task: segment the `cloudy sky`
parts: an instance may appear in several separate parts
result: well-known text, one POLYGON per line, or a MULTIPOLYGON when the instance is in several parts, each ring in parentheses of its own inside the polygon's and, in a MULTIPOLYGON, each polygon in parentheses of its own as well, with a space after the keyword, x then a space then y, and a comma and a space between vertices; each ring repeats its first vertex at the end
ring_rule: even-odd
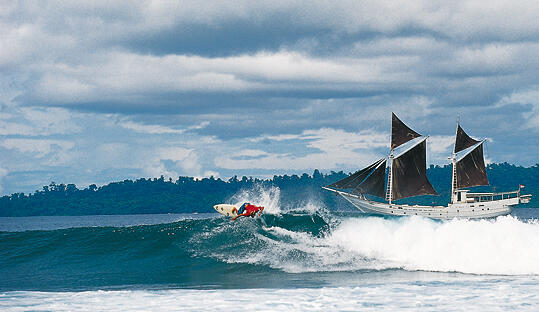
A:
POLYGON ((457 116, 471 137, 488 139, 485 152, 488 161, 530 166, 537 163, 539 127, 539 4, 535 1, 292 1, 93 1, 0 1, 0 194, 33 191, 52 181, 84 186, 140 177, 214 176, 224 178, 234 175, 270 176, 276 174, 338 170, 353 171, 386 154, 389 144, 389 124, 392 111, 419 133, 430 135, 428 163, 445 164, 451 151, 457 116))

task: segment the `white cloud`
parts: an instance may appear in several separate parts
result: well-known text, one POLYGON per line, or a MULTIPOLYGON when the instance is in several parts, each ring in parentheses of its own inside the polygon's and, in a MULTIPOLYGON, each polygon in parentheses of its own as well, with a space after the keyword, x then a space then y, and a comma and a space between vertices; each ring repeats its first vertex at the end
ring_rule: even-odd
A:
MULTIPOLYGON (((533 141, 539 128, 538 80, 539 22, 536 2, 495 0, 487 5, 482 1, 343 1, 337 2, 313 1, 307 6, 299 1, 258 2, 239 0, 234 2, 152 1, 129 2, 97 0, 73 3, 62 1, 26 2, 4 2, 0 4, 0 145, 2 149, 2 167, 11 172, 36 170, 50 165, 61 176, 80 176, 85 181, 142 174, 159 175, 217 175, 220 170, 277 169, 281 170, 314 168, 331 169, 360 168, 387 152, 390 111, 394 111, 422 134, 449 134, 453 132, 453 116, 462 111, 478 128, 487 127, 497 141, 509 142, 490 153, 498 159, 534 165, 535 148, 509 137, 507 129, 519 129, 526 140, 533 141), (237 27, 244 27, 246 35, 241 45, 228 45, 202 38, 193 43, 187 34, 235 36, 237 27), (77 112, 77 108, 99 112, 94 114, 77 112), (71 108, 36 108, 47 105, 71 108), (117 113, 113 115, 102 114, 103 110, 117 113), (524 109, 510 111, 513 106, 524 109)), ((450 153, 453 137, 433 135, 429 143, 429 160, 443 162, 450 153)))
POLYGON ((256 149, 241 149, 240 151, 232 154, 231 156, 236 157, 256 157, 268 155, 268 153, 262 150, 256 149))
MULTIPOLYGON (((205 171, 203 175, 203 177, 208 177, 212 176, 217 179, 217 178, 221 177, 220 176, 219 172, 215 171, 208 170, 210 171, 205 171)), ((197 177, 200 178, 202 177, 197 177)))
MULTIPOLYGON (((279 154, 256 150, 248 153, 262 157, 250 158, 234 158, 235 154, 227 156, 220 156, 215 159, 216 166, 228 169, 294 169, 296 170, 316 168, 325 169, 342 169, 342 167, 347 167, 356 168, 366 164, 376 158, 377 154, 374 149, 388 146, 388 136, 371 130, 367 130, 354 133, 341 130, 326 128, 315 130, 308 130, 304 131, 299 135, 295 136, 296 139, 307 148, 313 148, 319 151, 302 156, 297 156, 292 153, 279 154)), ((256 140, 271 140, 271 136, 263 138, 259 138, 256 140)), ((282 140, 282 137, 276 136, 276 141, 282 140)), ((293 139, 293 136, 287 136, 288 139, 293 139)))
POLYGON ((2 185, 2 181, 5 176, 7 176, 8 172, 7 170, 1 167, 0 168, 0 194, 1 194, 3 189, 2 185))
POLYGON ((73 148, 75 144, 72 142, 60 140, 53 140, 27 139, 6 139, 0 142, 0 146, 1 146, 7 149, 14 149, 22 153, 35 153, 36 157, 40 158, 45 156, 51 153, 56 149, 60 149, 62 151, 66 151, 73 148))
MULTIPOLYGON (((76 143, 63 140, 35 139, 5 139, 0 142, 0 147, 10 150, 16 150, 23 159, 28 159, 29 156, 38 159, 42 159, 41 164, 44 165, 51 166, 66 165, 71 162, 76 155, 73 149, 76 143)), ((36 168, 35 164, 28 164, 26 165, 35 168, 36 168)))
POLYGON ((433 164, 443 165, 449 163, 448 157, 452 156, 452 151, 453 145, 455 141, 455 137, 450 135, 445 136, 441 135, 436 135, 428 137, 427 146, 427 162, 433 164))
POLYGON ((136 102, 137 97, 145 97, 145 93, 168 92, 229 92, 275 90, 300 90, 331 89, 356 90, 358 84, 387 84, 405 79, 411 82, 417 79, 414 73, 400 70, 405 60, 391 60, 387 58, 325 59, 313 57, 296 52, 279 51, 274 53, 260 52, 255 54, 214 58, 179 55, 153 56, 122 52, 106 52, 97 58, 92 58, 93 63, 70 65, 66 63, 58 63, 44 67, 35 74, 38 80, 32 94, 39 99, 48 102, 57 102, 69 105, 94 101, 125 101, 126 97, 136 102))
POLYGON ((208 121, 204 121, 198 124, 199 125, 194 125, 187 128, 189 130, 197 130, 202 129, 208 126, 211 123, 208 121))
POLYGON ((12 122, 4 121, 0 123, 0 135, 37 135, 38 132, 32 127, 26 124, 14 122, 12 122))
POLYGON ((431 136, 428 138, 429 148, 430 152, 435 153, 448 153, 447 156, 450 156, 451 152, 451 148, 455 141, 455 137, 453 136, 442 136, 436 135, 438 136, 431 136))
POLYGON ((108 143, 101 143, 94 147, 83 156, 84 166, 88 169, 99 171, 105 168, 109 169, 116 168, 128 168, 134 166, 134 162, 140 153, 137 148, 135 148, 126 143, 116 142, 112 142, 108 143))
POLYGON ((179 175, 175 171, 171 171, 167 169, 165 165, 161 162, 148 162, 143 169, 143 173, 151 177, 159 177, 162 175, 167 178, 171 177, 175 177, 179 175))
POLYGON ((179 147, 166 147, 157 149, 154 157, 149 160, 142 160, 143 168, 146 173, 152 176, 158 176, 163 175, 169 177, 176 177, 179 175, 200 176, 202 168, 200 164, 198 155, 194 149, 179 147), (164 162, 166 160, 174 162, 174 168, 168 169, 164 162))
POLYGON ((149 125, 137 123, 130 121, 125 121, 118 124, 124 128, 132 130, 136 132, 152 134, 166 134, 171 133, 180 134, 186 131, 182 129, 173 129, 165 126, 157 125, 149 125))
POLYGON ((167 148, 162 148, 158 149, 157 154, 159 158, 159 159, 163 159, 175 161, 180 161, 184 160, 190 156, 194 151, 193 149, 189 149, 181 147, 165 147, 167 148))
POLYGON ((342 130, 327 128, 323 128, 318 130, 307 130, 303 132, 302 138, 310 141, 307 145, 308 147, 312 147, 328 153, 344 153, 358 149, 370 149, 389 146, 389 139, 387 134, 376 132, 372 130, 363 130, 356 133, 352 133, 342 130))
MULTIPOLYGON (((24 3, 8 7, 2 15, 5 21, 0 27, 6 33, 4 59, 16 70, 7 80, 21 81, 15 89, 24 95, 19 101, 29 104, 74 105, 98 102, 114 111, 115 105, 151 108, 163 104, 194 107, 194 103, 158 99, 160 94, 221 93, 249 96, 253 92, 266 92, 262 99, 273 93, 290 93, 294 95, 320 91, 340 92, 347 94, 403 92, 432 99, 439 96, 448 102, 465 98, 468 103, 475 101, 477 94, 498 94, 501 85, 508 90, 513 84, 525 87, 536 82, 539 23, 534 13, 538 7, 535 3, 519 1, 509 4, 499 0, 487 8, 479 1, 420 1, 367 2, 347 1, 329 4, 324 1, 313 1, 308 7, 297 1, 252 2, 244 1, 201 4, 195 0, 178 3, 143 1, 136 4, 119 1, 112 5, 100 1, 75 5, 51 0, 47 6, 24 3), (208 27, 219 31, 234 23, 258 25, 279 22, 298 30, 298 38, 292 36, 272 49, 255 48, 239 53, 221 53, 219 43, 215 47, 215 57, 199 56, 196 51, 159 53, 137 52, 138 40, 177 31, 181 35, 184 28, 208 27), (317 30, 331 31, 329 38, 346 39, 346 43, 333 43, 330 39, 304 34, 305 30, 317 30), (295 49, 303 39, 317 41, 322 52, 295 49), (65 16, 71 16, 67 23, 58 22, 65 16), (348 43, 347 34, 358 41, 348 43), (361 33, 374 34, 365 40, 361 33)), ((173 130, 138 127, 142 131, 167 132, 173 130)))
POLYGON ((522 90, 517 91, 509 95, 505 96, 501 99, 494 105, 497 107, 501 107, 506 106, 512 104, 526 104, 531 105, 531 111, 527 111, 522 113, 523 116, 526 122, 522 127, 526 129, 531 129, 535 131, 539 131, 539 87, 535 87, 530 89, 522 90))
POLYGON ((262 136, 250 139, 251 142, 259 142, 265 140, 277 141, 281 141, 292 140, 300 138, 300 135, 288 134, 279 134, 281 135, 269 136, 262 136))
POLYGON ((5 119, 0 124, 0 135, 48 136, 56 134, 71 134, 80 132, 83 129, 75 123, 74 118, 80 117, 80 114, 74 113, 62 108, 13 108, 10 113, 4 113, 1 119, 5 119))
POLYGON ((135 132, 153 134, 181 134, 189 130, 193 130, 202 129, 209 125, 209 122, 202 122, 196 125, 188 127, 184 129, 175 129, 168 127, 160 125, 154 125, 137 123, 129 120, 125 120, 118 123, 121 127, 135 131, 135 132))
MULTIPOLYGON (((123 37, 143 32, 170 28, 176 26, 208 25, 214 27, 233 21, 251 21, 255 24, 273 20, 277 16, 288 18, 294 17, 293 25, 304 28, 322 27, 332 29, 337 32, 352 33, 363 30, 390 33, 406 27, 425 28, 456 38, 466 39, 474 35, 519 38, 536 34, 539 27, 536 15, 537 4, 532 1, 492 1, 487 7, 481 0, 435 1, 407 1, 403 0, 387 2, 375 1, 341 1, 337 2, 311 1, 307 7, 302 1, 257 1, 237 0, 232 3, 225 1, 217 2, 183 1, 179 2, 167 1, 141 1, 136 3, 121 1, 110 2, 100 1, 72 4, 60 1, 48 1, 48 5, 42 3, 38 6, 32 3, 27 4, 21 9, 27 17, 50 16, 49 20, 39 21, 50 27, 62 16, 69 15, 72 21, 63 27, 67 33, 85 33, 94 40, 97 33, 108 31, 107 35, 113 38, 123 37), (114 24, 117 27, 106 27, 114 24)), ((11 16, 21 11, 11 8, 11 16)))

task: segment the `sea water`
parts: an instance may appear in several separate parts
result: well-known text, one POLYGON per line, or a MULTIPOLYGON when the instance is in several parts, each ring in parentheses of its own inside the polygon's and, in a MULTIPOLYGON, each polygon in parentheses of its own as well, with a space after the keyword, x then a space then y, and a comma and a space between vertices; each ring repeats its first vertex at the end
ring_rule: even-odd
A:
POLYGON ((238 194, 231 202, 249 201, 267 206, 261 219, 245 218, 233 222, 218 214, 197 214, 0 218, 0 311, 108 311, 112 310, 147 311, 152 310, 169 311, 321 311, 332 310, 355 311, 405 310, 412 311, 538 311, 539 305, 539 208, 515 209, 512 215, 485 220, 460 220, 436 221, 420 217, 382 217, 350 212, 339 212, 315 203, 306 203, 302 207, 282 208, 277 199, 278 191, 238 194))

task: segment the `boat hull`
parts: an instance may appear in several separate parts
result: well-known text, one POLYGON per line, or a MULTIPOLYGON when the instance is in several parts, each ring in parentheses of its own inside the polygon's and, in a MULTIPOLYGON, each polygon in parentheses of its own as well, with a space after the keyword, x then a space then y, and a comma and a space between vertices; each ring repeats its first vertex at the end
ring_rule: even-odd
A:
POLYGON ((477 203, 450 204, 447 206, 432 206, 410 205, 401 205, 384 203, 371 201, 352 194, 337 191, 338 194, 348 201, 362 212, 372 214, 400 216, 409 216, 416 215, 436 219, 443 219, 464 218, 468 219, 481 218, 491 218, 511 213, 513 206, 519 203, 519 198, 514 198, 477 203))

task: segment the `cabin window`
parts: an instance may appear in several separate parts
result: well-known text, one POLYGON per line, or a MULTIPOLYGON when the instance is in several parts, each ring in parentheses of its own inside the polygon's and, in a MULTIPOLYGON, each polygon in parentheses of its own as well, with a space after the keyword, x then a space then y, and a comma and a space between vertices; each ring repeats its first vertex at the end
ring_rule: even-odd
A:
POLYGON ((460 202, 461 200, 461 193, 459 192, 458 191, 457 200, 458 201, 460 202))

